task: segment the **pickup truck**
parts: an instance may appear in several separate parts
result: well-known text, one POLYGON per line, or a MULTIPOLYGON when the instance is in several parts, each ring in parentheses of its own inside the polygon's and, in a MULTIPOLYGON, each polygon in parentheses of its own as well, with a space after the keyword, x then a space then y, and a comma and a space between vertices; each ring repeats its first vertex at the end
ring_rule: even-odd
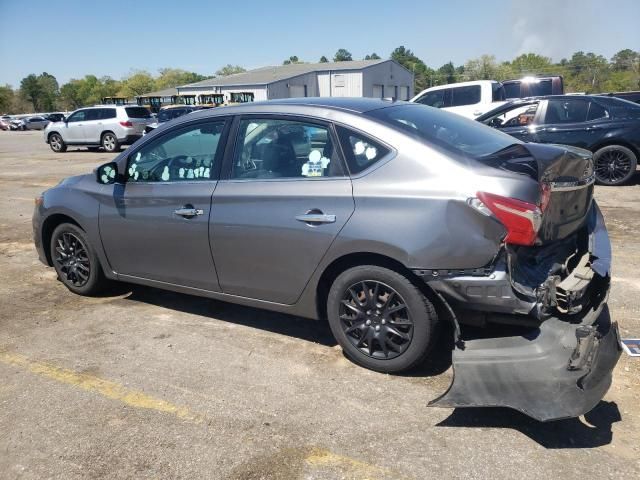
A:
POLYGON ((562 76, 529 76, 518 79, 508 80, 502 82, 505 92, 506 99, 512 99, 532 97, 537 96, 560 95, 564 94, 564 85, 562 76))
POLYGON ((410 101, 419 103, 449 111, 473 119, 505 103, 506 99, 504 87, 500 82, 489 80, 480 80, 436 86, 423 90, 410 101))

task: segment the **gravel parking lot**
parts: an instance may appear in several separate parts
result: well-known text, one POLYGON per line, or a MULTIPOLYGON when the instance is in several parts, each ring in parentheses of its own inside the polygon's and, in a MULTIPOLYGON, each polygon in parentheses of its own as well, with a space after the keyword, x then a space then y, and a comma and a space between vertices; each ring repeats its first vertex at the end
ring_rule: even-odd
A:
MULTIPOLYGON (((357 367, 343 357, 326 324, 144 287, 124 285, 99 298, 83 298, 70 293, 37 258, 31 239, 33 197, 66 176, 88 172, 114 155, 78 149, 55 155, 43 141, 41 132, 0 132, 0 460, 0 478, 154 478, 289 479, 562 478, 636 478, 640 463, 640 359, 623 356, 616 369, 612 388, 598 407, 584 418, 541 424, 508 409, 434 409, 425 405, 447 388, 451 374, 444 349, 440 360, 406 376, 383 375, 357 367)), ((614 279, 609 305, 623 337, 640 336, 640 174, 630 186, 597 189, 596 195, 604 213, 614 246, 614 279)))

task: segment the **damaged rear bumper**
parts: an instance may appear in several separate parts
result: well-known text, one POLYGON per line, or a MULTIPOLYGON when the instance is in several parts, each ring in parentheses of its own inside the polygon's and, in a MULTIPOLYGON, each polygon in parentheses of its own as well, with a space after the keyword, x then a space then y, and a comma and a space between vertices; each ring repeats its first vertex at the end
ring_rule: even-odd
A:
POLYGON ((539 327, 522 336, 466 340, 453 351, 454 380, 446 393, 430 403, 431 407, 480 407, 493 406, 513 408, 540 421, 547 421, 579 416, 591 410, 603 398, 611 383, 613 370, 621 353, 617 324, 611 321, 607 304, 587 313, 580 323, 574 324, 553 317, 541 323, 539 327))

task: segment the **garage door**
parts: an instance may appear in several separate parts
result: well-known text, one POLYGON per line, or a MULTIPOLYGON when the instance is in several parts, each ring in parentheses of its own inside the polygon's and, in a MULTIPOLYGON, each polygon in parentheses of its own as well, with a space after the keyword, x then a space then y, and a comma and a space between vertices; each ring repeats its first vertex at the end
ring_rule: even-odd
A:
POLYGON ((373 85, 373 92, 372 97, 375 98, 381 98, 383 97, 384 89, 382 85, 373 85))
POLYGON ((306 86, 304 85, 290 85, 289 88, 289 97, 291 98, 295 98, 306 97, 306 86))

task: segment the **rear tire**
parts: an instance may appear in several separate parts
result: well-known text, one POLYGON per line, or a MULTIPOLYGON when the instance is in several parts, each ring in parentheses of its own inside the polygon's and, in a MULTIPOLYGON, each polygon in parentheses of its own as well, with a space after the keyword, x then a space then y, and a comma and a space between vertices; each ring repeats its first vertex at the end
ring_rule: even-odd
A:
POLYGON ((60 134, 54 133, 49 136, 49 143, 50 147, 54 152, 58 153, 62 153, 66 151, 67 147, 60 134))
POLYGON ((84 231, 74 224, 62 223, 53 232, 50 243, 50 251, 52 262, 60 280, 70 291, 83 296, 92 296, 103 290, 107 283, 97 256, 84 231))
POLYGON ((624 184, 630 180, 636 172, 637 164, 637 158, 634 152, 628 148, 620 145, 610 145, 601 148, 595 152, 593 158, 596 182, 601 185, 615 186, 624 184))
POLYGON ((328 294, 327 307, 328 320, 334 336, 348 358, 359 365, 372 370, 387 373, 396 373, 410 369, 423 361, 430 351, 438 320, 434 307, 418 288, 401 274, 383 267, 367 265, 350 268, 339 275, 333 283, 328 294))
POLYGON ((111 153, 118 152, 120 149, 120 144, 115 134, 111 132, 107 132, 102 135, 101 140, 101 144, 103 148, 106 152, 111 153))

